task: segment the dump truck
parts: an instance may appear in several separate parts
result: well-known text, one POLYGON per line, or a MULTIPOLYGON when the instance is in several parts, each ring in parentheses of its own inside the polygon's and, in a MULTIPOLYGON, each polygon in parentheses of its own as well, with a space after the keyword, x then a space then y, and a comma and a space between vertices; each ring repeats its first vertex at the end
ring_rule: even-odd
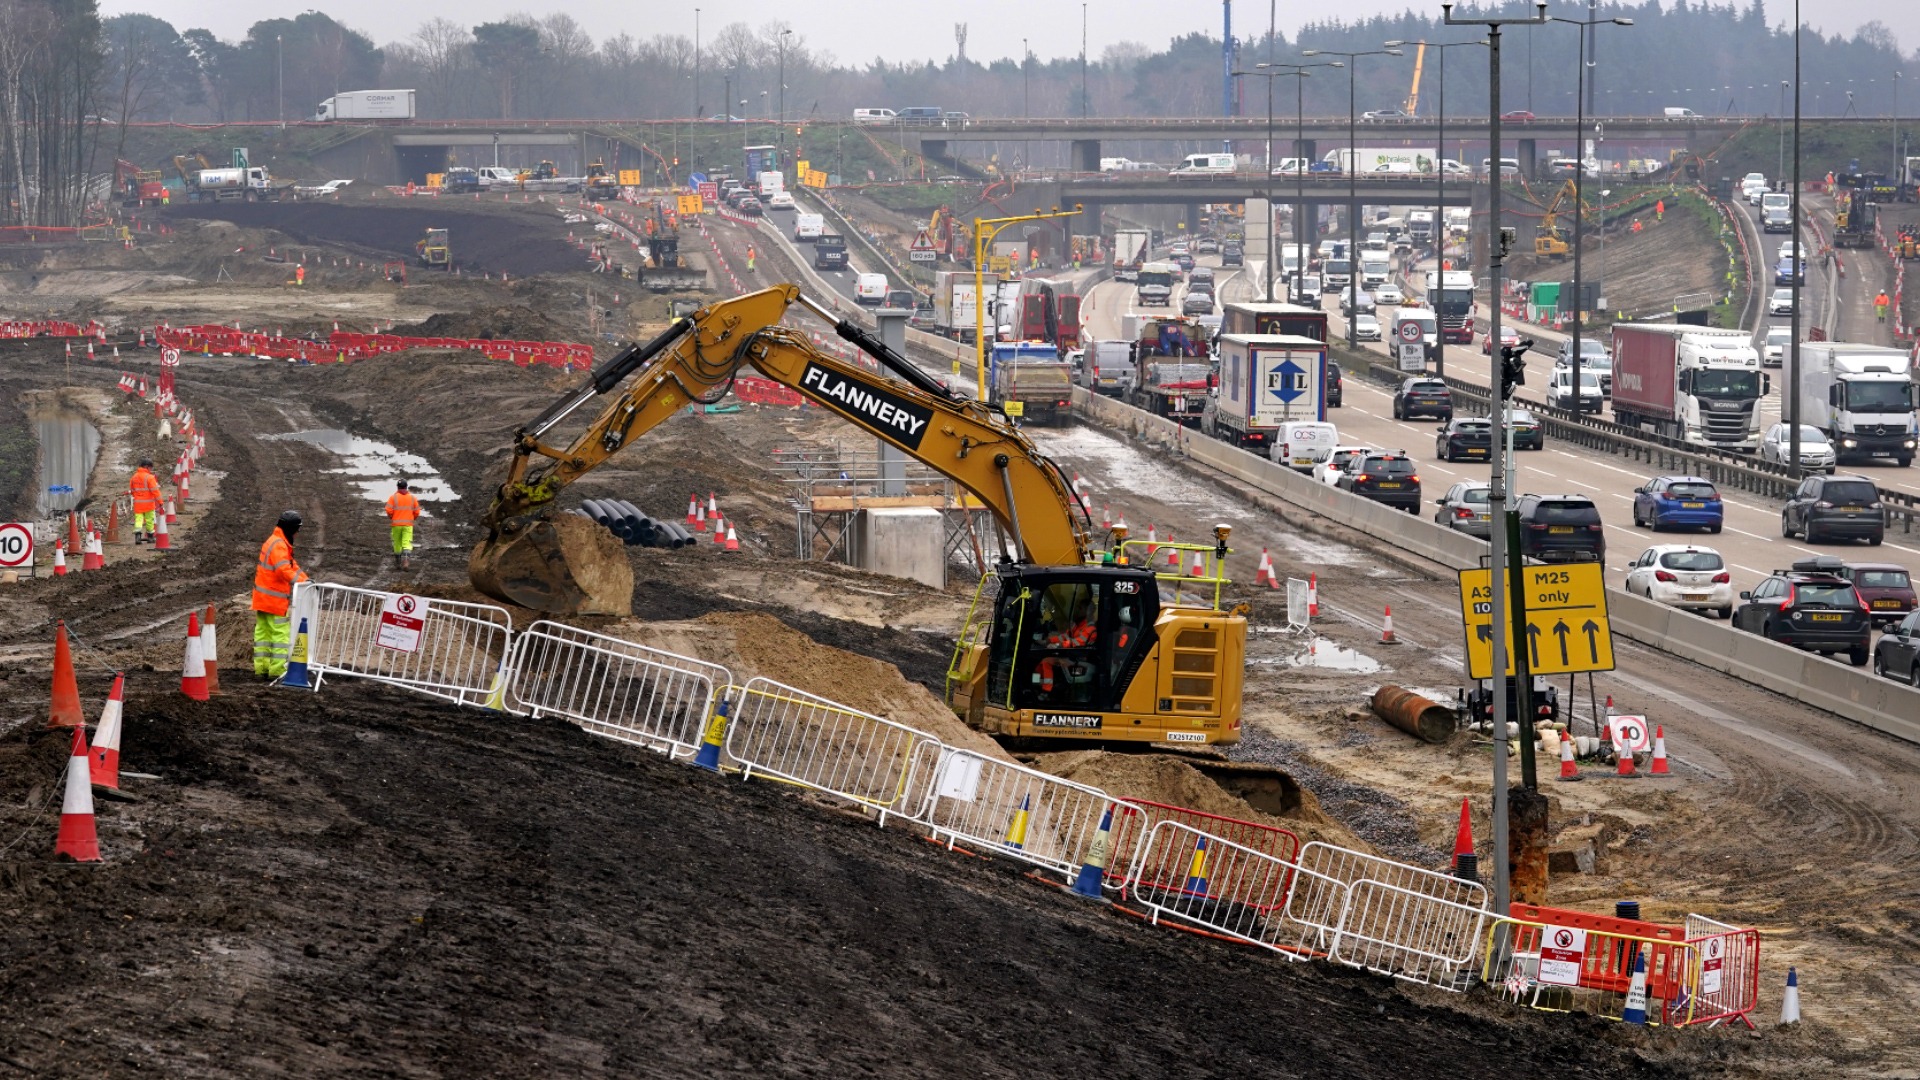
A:
MULTIPOLYGON (((951 479, 992 516, 1008 559, 996 564, 993 586, 962 628, 945 698, 960 720, 1013 746, 1235 743, 1240 737, 1246 626, 1245 608, 1218 603, 1231 527, 1219 525, 1187 542, 1157 541, 1161 560, 1174 553, 1186 568, 1199 558, 1210 576, 1157 572, 1144 541, 1097 525, 1060 467, 992 406, 955 394, 865 330, 786 284, 721 301, 603 362, 582 386, 569 390, 512 434, 507 472, 482 518, 483 538, 469 558, 469 579, 482 594, 543 612, 630 615, 633 591, 632 555, 613 532, 560 504, 566 489, 697 399, 718 397, 735 376, 750 370, 773 380, 951 479), (874 360, 877 370, 828 354, 782 320, 798 304, 874 360), (571 442, 553 446, 552 429, 601 395, 606 403, 571 442)), ((1293 781, 1248 765, 1193 759, 1220 783, 1277 792, 1293 781)), ((982 787, 976 797, 1002 799, 982 787)))
POLYGON ((1616 324, 1612 330, 1614 418, 1618 423, 1655 434, 1717 448, 1751 452, 1759 448, 1761 426, 1760 406, 1769 380, 1761 373, 1759 353, 1751 346, 1751 332, 1683 324, 1616 324))
POLYGON ((1009 416, 1021 419, 1023 423, 1057 426, 1071 408, 1071 369, 1054 344, 1040 341, 994 342, 988 356, 989 400, 1009 416))

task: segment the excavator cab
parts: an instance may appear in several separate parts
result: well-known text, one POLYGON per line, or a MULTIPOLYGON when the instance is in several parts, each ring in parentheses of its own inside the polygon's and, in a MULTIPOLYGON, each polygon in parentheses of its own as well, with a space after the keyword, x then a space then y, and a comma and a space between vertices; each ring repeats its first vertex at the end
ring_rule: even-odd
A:
POLYGON ((423 264, 430 267, 447 268, 450 264, 449 230, 444 228, 429 228, 422 239, 416 242, 416 250, 423 264))
POLYGON ((585 186, 588 192, 603 195, 613 195, 618 193, 619 187, 616 176, 608 170, 602 161, 596 161, 587 166, 585 186))

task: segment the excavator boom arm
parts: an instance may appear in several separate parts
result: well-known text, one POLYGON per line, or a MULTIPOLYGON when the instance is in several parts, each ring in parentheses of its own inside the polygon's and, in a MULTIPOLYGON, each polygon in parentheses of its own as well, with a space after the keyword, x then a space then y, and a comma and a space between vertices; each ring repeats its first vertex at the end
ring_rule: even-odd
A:
MULTIPOLYGON (((503 561, 498 553, 552 520, 560 491, 690 403, 714 400, 743 367, 750 366, 954 480, 991 512, 1035 565, 1080 566, 1092 548, 1090 520, 1058 468, 1002 416, 981 402, 955 399, 928 376, 857 327, 802 298, 796 285, 781 285, 717 303, 674 324, 664 335, 608 361, 588 385, 564 397, 517 434, 508 477, 485 519, 488 535, 469 566, 476 586, 490 595, 535 607, 562 605, 567 591, 555 580, 544 589, 516 590, 490 569, 503 561), (836 331, 900 375, 893 379, 825 353, 779 321, 796 301, 834 324, 836 331), (624 387, 567 447, 555 448, 542 437, 593 397, 612 393, 624 387), (536 455, 554 463, 534 476, 536 455)), ((558 573, 575 553, 541 556, 558 573)))

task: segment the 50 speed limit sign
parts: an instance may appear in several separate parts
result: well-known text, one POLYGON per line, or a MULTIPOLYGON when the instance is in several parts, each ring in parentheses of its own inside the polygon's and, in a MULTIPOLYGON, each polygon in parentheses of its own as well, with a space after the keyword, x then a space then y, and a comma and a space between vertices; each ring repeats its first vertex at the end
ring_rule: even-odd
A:
POLYGON ((26 523, 0 523, 0 568, 11 569, 32 567, 34 558, 34 534, 32 526, 26 523))
POLYGON ((1397 333, 1401 341, 1408 343, 1421 343, 1423 336, 1423 329, 1419 323, 1411 321, 1400 323, 1397 333))

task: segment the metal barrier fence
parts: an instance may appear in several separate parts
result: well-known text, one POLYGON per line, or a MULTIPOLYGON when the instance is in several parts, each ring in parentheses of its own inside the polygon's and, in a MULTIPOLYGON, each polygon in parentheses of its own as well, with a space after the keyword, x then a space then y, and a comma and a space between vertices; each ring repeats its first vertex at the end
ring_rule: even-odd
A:
POLYGON ((499 685, 512 642, 511 615, 497 606, 397 594, 328 583, 298 582, 291 609, 291 632, 297 635, 301 618, 308 620, 308 666, 315 690, 327 674, 366 678, 465 704, 483 706, 499 685), (391 600, 397 610, 383 612, 391 600))
POLYGON ((1758 930, 1738 928, 1691 912, 1684 921, 1687 943, 1696 949, 1699 965, 1690 983, 1694 997, 1689 1023, 1712 1026, 1738 1021, 1754 1029, 1749 1013, 1757 1006, 1758 992, 1760 939, 1758 930))
POLYGON ((543 619, 516 636, 506 676, 503 705, 508 711, 537 718, 551 714, 565 717, 594 734, 659 750, 673 757, 694 754, 717 697, 733 684, 730 672, 721 666, 543 619))
POLYGON ((1315 841, 1304 846, 1296 863, 1302 877, 1289 899, 1288 917, 1318 929, 1324 950, 1345 962, 1412 981, 1457 988, 1460 973, 1469 970, 1478 945, 1479 931, 1489 913, 1490 898, 1484 886, 1443 873, 1315 841))
MULTIPOLYGON (((1122 895, 1148 909, 1155 924, 1167 916, 1300 959, 1325 953, 1301 948, 1299 925, 1286 917, 1285 908, 1297 877, 1293 861, 1213 834, 1172 818, 1157 821, 1148 829, 1124 876, 1128 887, 1122 895), (1177 868, 1175 874, 1156 872, 1156 868, 1177 868)), ((1325 883, 1338 890, 1339 883, 1325 883)))
POLYGON ((1072 877, 1081 866, 1107 806, 1124 805, 1103 791, 964 749, 943 747, 919 812, 913 818, 928 827, 935 841, 946 836, 949 848, 961 840, 977 846, 981 852, 1007 856, 1072 877))
POLYGON ((1645 1021, 1650 1024, 1684 1025, 1693 1022, 1697 998, 1690 979, 1698 970, 1698 951, 1692 943, 1561 926, 1507 917, 1494 920, 1487 932, 1483 978, 1498 993, 1521 1006, 1547 1011, 1580 1011, 1620 1020, 1628 1000, 1635 964, 1643 955, 1646 962, 1645 1021))
POLYGON ((881 826, 889 813, 911 818, 924 799, 925 781, 938 761, 942 743, 925 733, 765 678, 754 678, 733 694, 734 715, 727 728, 725 753, 748 780, 757 772, 774 779, 831 794, 879 811, 881 826))
POLYGON ((1287 830, 1154 802, 1130 799, 1117 804, 1111 831, 1112 843, 1106 886, 1124 893, 1131 888, 1148 889, 1169 887, 1189 869, 1178 858, 1163 854, 1159 859, 1141 861, 1147 852, 1143 841, 1158 823, 1171 820, 1291 866, 1300 848, 1298 837, 1287 830))

